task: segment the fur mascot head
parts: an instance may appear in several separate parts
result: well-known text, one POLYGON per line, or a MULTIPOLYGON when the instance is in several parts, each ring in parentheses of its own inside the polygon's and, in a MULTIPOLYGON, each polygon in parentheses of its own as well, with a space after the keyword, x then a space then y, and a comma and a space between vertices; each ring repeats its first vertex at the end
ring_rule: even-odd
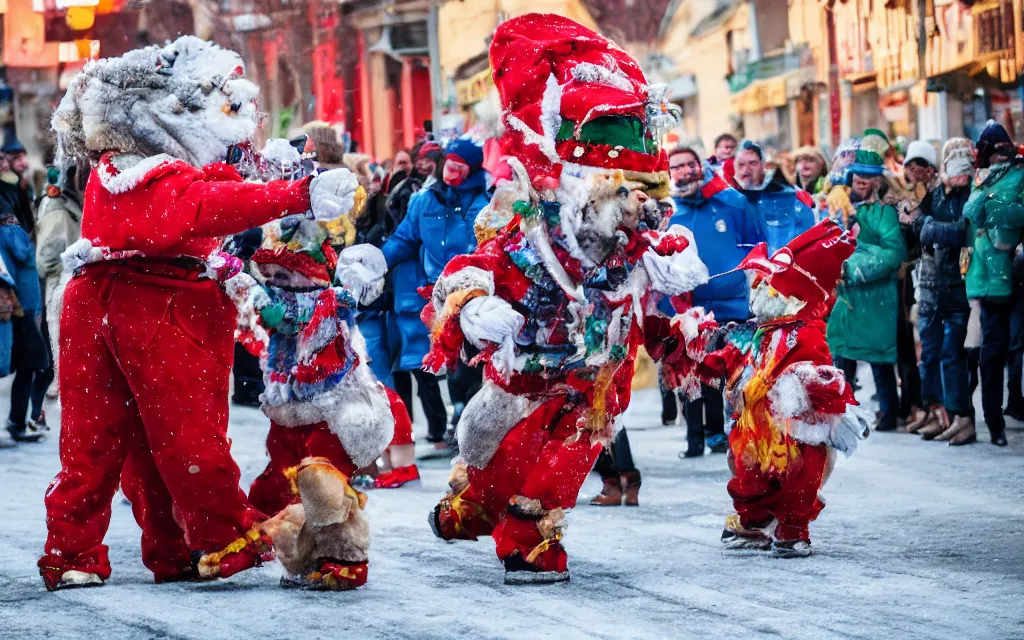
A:
POLYGON ((224 159, 230 146, 250 142, 258 127, 257 97, 259 92, 257 86, 242 78, 244 66, 240 55, 193 36, 184 36, 164 47, 154 46, 129 52, 123 56, 90 62, 74 80, 53 116, 52 125, 57 134, 59 163, 65 166, 87 164, 109 150, 146 157, 165 153, 198 167, 224 159))

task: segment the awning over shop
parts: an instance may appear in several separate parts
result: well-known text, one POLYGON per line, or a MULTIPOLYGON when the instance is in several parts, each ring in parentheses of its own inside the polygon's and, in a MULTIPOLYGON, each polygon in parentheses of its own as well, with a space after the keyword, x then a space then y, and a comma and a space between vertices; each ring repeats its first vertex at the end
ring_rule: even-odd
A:
POLYGON ((734 95, 731 100, 730 111, 734 114, 754 113, 785 105, 789 99, 798 97, 804 86, 813 85, 816 81, 816 68, 810 66, 801 68, 769 78, 754 81, 740 92, 734 95))
POLYGON ((738 114, 759 112, 771 108, 783 106, 787 103, 786 90, 786 79, 784 75, 772 78, 754 81, 742 91, 731 98, 730 113, 738 114))
POLYGON ((697 95, 697 88, 695 78, 692 74, 684 74, 667 83, 667 98, 672 101, 680 101, 697 95))

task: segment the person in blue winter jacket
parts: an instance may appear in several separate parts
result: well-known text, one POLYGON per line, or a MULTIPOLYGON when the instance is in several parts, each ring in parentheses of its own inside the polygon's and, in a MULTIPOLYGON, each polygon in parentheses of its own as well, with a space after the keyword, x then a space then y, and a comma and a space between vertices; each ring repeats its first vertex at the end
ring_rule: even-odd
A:
MULTIPOLYGON (((713 276, 732 271, 758 242, 765 241, 765 233, 761 219, 747 199, 708 166, 703 166, 699 155, 691 148, 679 147, 669 155, 669 164, 674 193, 675 214, 671 217, 671 224, 680 224, 691 230, 702 259, 713 276)), ((721 390, 704 386, 702 398, 685 403, 684 410, 687 426, 687 457, 698 457, 704 454, 705 439, 713 452, 724 452, 727 444, 724 428, 724 405, 721 390)), ((693 291, 693 304, 713 313, 719 323, 744 322, 750 317, 748 301, 749 288, 745 274, 739 271, 716 277, 693 291)), ((676 400, 670 394, 664 398, 663 419, 671 418, 676 400)), ((661 302, 663 312, 674 313, 669 299, 661 302)))
MULTIPOLYGON (((441 179, 428 183, 410 199, 406 216, 382 248, 389 270, 393 270, 395 309, 401 341, 401 354, 397 369, 418 371, 429 348, 428 330, 418 316, 427 300, 417 291, 424 285, 433 285, 451 258, 476 250, 474 223, 478 214, 489 202, 486 172, 482 169, 483 151, 481 146, 469 138, 458 138, 448 144, 441 172, 441 179)), ((456 414, 454 421, 479 382, 473 371, 461 368, 457 372, 449 372, 449 388, 456 414)), ((444 425, 428 424, 429 440, 444 448, 444 425)))
POLYGON ((9 367, 15 375, 11 390, 11 409, 5 430, 15 442, 34 442, 40 440, 47 430, 42 414, 43 395, 53 378, 36 380, 48 367, 49 361, 45 339, 41 332, 42 297, 33 243, 12 212, 0 211, 0 256, 14 284, 14 290, 23 313, 13 315, 8 329, 0 329, 5 335, 0 338, 0 347, 13 334, 10 344, 9 367), (28 416, 30 402, 32 411, 28 416))
POLYGON ((786 245, 794 238, 817 223, 813 198, 805 191, 790 185, 779 170, 765 171, 763 150, 751 141, 743 141, 734 158, 726 162, 723 168, 723 175, 730 184, 748 199, 763 221, 769 255, 786 245))

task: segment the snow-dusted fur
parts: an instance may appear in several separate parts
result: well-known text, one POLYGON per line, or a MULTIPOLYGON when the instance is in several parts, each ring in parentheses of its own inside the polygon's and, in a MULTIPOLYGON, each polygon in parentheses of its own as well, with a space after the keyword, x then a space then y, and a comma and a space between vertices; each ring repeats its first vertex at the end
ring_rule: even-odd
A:
POLYGON ((299 466, 295 480, 302 503, 291 505, 261 526, 271 538, 279 559, 289 575, 301 575, 317 570, 321 561, 326 558, 348 562, 366 562, 370 541, 369 524, 363 512, 359 495, 348 488, 345 476, 323 458, 306 458, 299 466))
POLYGON ((118 194, 126 192, 137 186, 151 171, 164 164, 173 162, 177 160, 166 154, 158 154, 154 156, 146 157, 131 153, 125 153, 114 157, 109 164, 101 164, 96 169, 101 183, 110 194, 118 194))
POLYGON ((518 422, 535 410, 539 403, 524 396, 509 393, 490 380, 485 379, 481 389, 467 404, 460 419, 457 431, 460 454, 466 464, 474 467, 481 468, 487 465, 505 436, 518 422))
POLYGON ((849 456, 856 450, 858 440, 867 437, 869 413, 854 405, 848 405, 842 414, 830 414, 814 411, 808 390, 808 386, 837 386, 841 393, 846 384, 843 374, 839 369, 829 366, 818 366, 805 362, 793 365, 780 375, 767 394, 773 417, 780 426, 786 425, 792 438, 810 445, 827 445, 849 456))
MULTIPOLYGON (((698 256, 697 246, 692 232, 681 225, 672 225, 665 235, 679 235, 688 239, 688 245, 681 251, 664 256, 657 253, 653 248, 644 253, 643 262, 654 290, 672 296, 692 291, 697 287, 708 282, 710 275, 707 267, 698 256)), ((655 246, 664 241, 664 236, 655 246)))
POLYGON ((241 77, 245 67, 239 55, 193 36, 184 36, 165 46, 153 46, 129 52, 120 57, 89 62, 73 82, 53 115, 52 126, 57 134, 59 165, 77 164, 84 169, 92 157, 109 150, 149 157, 164 153, 198 167, 223 159, 229 146, 251 140, 257 128, 257 86, 241 77))
POLYGON ((309 425, 324 421, 339 438, 343 447, 355 465, 360 468, 367 466, 376 460, 390 443, 394 430, 394 421, 384 386, 376 381, 366 362, 366 357, 361 357, 360 363, 333 388, 306 401, 293 400, 279 406, 272 406, 265 401, 261 408, 265 415, 278 424, 288 427, 309 425))
POLYGON ((769 285, 766 281, 762 281, 759 285, 752 289, 750 296, 750 308, 753 315, 759 323, 770 322, 777 319, 796 315, 807 303, 792 296, 785 296, 769 285))

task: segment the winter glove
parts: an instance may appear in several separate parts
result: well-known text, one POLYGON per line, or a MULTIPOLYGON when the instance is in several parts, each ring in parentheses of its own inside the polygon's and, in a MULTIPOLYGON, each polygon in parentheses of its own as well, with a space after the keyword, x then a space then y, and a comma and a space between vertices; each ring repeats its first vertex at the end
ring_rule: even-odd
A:
POLYGON ((524 316, 513 309, 509 303, 497 296, 479 296, 466 303, 461 312, 460 323, 465 338, 478 349, 486 349, 489 342, 499 346, 491 358, 491 365, 506 379, 510 378, 513 368, 515 353, 514 338, 521 330, 525 322, 524 316))
POLYGON ((338 263, 335 274, 335 281, 344 288, 350 291, 360 304, 366 305, 370 304, 380 296, 384 288, 387 267, 384 255, 378 248, 368 244, 362 244, 349 247, 341 251, 338 258, 338 263))
POLYGON ((358 180, 355 175, 346 169, 333 169, 324 172, 312 179, 309 189, 311 209, 315 218, 322 221, 331 220, 348 213, 355 205, 356 193, 359 188, 358 180))
POLYGON ((665 234, 652 233, 651 247, 643 254, 643 263, 651 282, 652 288, 656 291, 672 296, 690 292, 698 286, 707 283, 709 279, 709 270, 699 258, 692 232, 680 225, 672 225, 665 234))

